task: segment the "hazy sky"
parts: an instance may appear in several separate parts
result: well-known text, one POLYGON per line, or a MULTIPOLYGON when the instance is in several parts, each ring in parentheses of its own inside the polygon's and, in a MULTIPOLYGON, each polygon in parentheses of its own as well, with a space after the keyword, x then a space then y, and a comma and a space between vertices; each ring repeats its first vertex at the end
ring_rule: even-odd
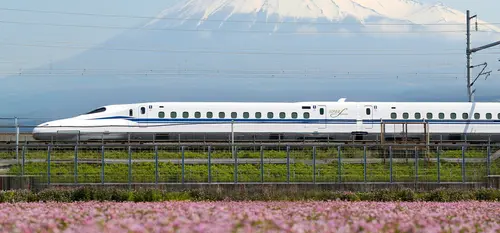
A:
MULTIPOLYGON (((24 25, 8 23, 13 21, 20 22, 33 22, 116 26, 125 27, 137 26, 145 23, 149 19, 119 18, 96 17, 54 14, 43 14, 30 12, 12 11, 0 9, 0 66, 0 77, 19 70, 46 63, 52 62, 69 57, 82 51, 76 49, 40 48, 30 47, 30 45, 37 44, 66 43, 70 45, 96 45, 124 31, 116 30, 89 28, 67 27, 57 27, 34 25, 24 25)), ((104 14, 112 14, 144 16, 153 16, 179 0, 154 0, 142 1, 120 0, 94 0, 76 1, 54 0, 47 1, 31 0, 2 0, 0 4, 0 8, 8 8, 32 10, 74 12, 104 14)), ((498 0, 440 0, 445 4, 462 11, 469 9, 475 14, 479 14, 480 19, 490 22, 500 22, 500 16, 497 12, 496 7, 498 0)), ((427 3, 437 3, 437 0, 421 0, 427 3)))

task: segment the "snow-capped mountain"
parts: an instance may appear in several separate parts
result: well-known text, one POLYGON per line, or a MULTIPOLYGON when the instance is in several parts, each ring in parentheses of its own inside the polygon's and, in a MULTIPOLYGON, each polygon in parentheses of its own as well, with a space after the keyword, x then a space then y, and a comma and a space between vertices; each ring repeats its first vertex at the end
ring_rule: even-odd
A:
MULTIPOLYGON (((17 76, 4 81, 0 87, 0 109, 9 109, 14 106, 31 111, 54 113, 75 109, 91 108, 107 104, 154 101, 278 101, 335 100, 342 97, 362 101, 449 101, 465 100, 465 14, 442 4, 430 5, 413 0, 183 0, 162 11, 153 20, 142 22, 141 27, 129 30, 105 42, 74 57, 45 66, 32 72, 43 76, 17 76)), ((473 32, 473 47, 498 40, 500 28, 478 19, 478 29, 492 33, 473 32)), ((475 84, 478 95, 495 96, 500 79, 489 78, 475 84)), ((488 69, 498 69, 498 55, 482 53, 473 56, 473 64, 489 63, 488 69)), ((473 77, 480 71, 476 67, 473 77)))
MULTIPOLYGON (((185 0, 163 11, 153 20, 146 24, 146 26, 170 26, 184 24, 188 21, 198 20, 197 26, 201 26, 208 21, 216 19, 221 25, 234 19, 239 20, 244 16, 244 21, 252 27, 257 22, 266 22, 277 25, 289 22, 304 22, 325 21, 335 23, 341 23, 346 20, 353 20, 361 25, 382 23, 383 24, 403 24, 425 25, 430 30, 442 24, 447 30, 458 29, 464 30, 465 13, 448 7, 441 3, 433 5, 424 4, 414 0, 185 0), (163 19, 181 19, 175 22, 163 19)), ((500 32, 500 28, 478 19, 481 30, 500 32)), ((384 27, 379 27, 378 30, 384 30, 384 27)))

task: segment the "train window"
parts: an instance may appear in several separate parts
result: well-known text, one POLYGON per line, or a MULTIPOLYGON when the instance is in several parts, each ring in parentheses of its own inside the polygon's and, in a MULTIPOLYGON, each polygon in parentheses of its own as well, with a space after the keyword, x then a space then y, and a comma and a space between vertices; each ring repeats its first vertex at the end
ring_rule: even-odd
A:
POLYGON ((445 118, 445 114, 443 113, 439 113, 439 119, 444 119, 445 118))
MULTIPOLYGON (((324 108, 320 108, 320 115, 324 115, 324 108)), ((283 116, 283 118, 284 118, 284 117, 283 116)))
POLYGON ((409 118, 409 114, 406 112, 404 113, 403 114, 403 119, 408 119, 409 118))
POLYGON ((463 113, 462 116, 463 119, 468 119, 469 117, 468 113, 463 113))
POLYGON ((195 112, 195 118, 201 118, 201 113, 199 112, 195 112))
POLYGON ((500 119, 500 113, 498 113, 497 118, 500 119))
POLYGON ((129 111, 129 116, 133 116, 133 110, 131 108, 129 111))
POLYGON ((171 112, 170 117, 172 118, 176 118, 177 117, 177 113, 175 112, 171 112))
POLYGON ((420 119, 421 118, 421 114, 418 112, 414 114, 415 119, 420 119))
POLYGON ((474 116, 475 119, 480 119, 480 113, 475 113, 474 116))
POLYGON ((219 112, 219 118, 225 118, 225 113, 223 112, 219 112))
POLYGON ((366 108, 366 115, 370 115, 371 113, 371 109, 370 108, 366 108))
POLYGON ((267 115, 268 118, 271 119, 275 116, 274 115, 273 112, 268 112, 267 115))
POLYGON ((304 119, 309 119, 310 118, 310 114, 308 112, 304 112, 303 115, 304 119))
POLYGON ((213 118, 213 113, 211 112, 207 112, 206 115, 207 118, 213 118))
POLYGON ((243 118, 248 119, 249 117, 249 113, 248 112, 244 112, 243 114, 243 118))
POLYGON ((146 113, 145 107, 141 107, 141 114, 145 114, 145 111, 146 113))
POLYGON ((292 112, 292 114, 291 115, 293 119, 296 119, 298 116, 297 112, 292 112))
POLYGON ((256 112, 255 114, 255 118, 260 119, 261 117, 261 113, 260 112, 256 112))
POLYGON ((395 112, 391 113, 391 119, 396 119, 397 117, 397 113, 393 113, 395 112))
POLYGON ((451 119, 456 119, 457 115, 456 117, 456 113, 451 113, 450 116, 451 119))
POLYGON ((486 116, 487 119, 492 119, 492 114, 491 113, 487 113, 486 116))
POLYGON ((426 118, 429 119, 433 119, 433 114, 431 113, 427 113, 426 118))
POLYGON ((158 115, 159 118, 164 118, 165 117, 165 113, 163 112, 159 112, 158 115))
POLYGON ((187 112, 183 112, 183 118, 189 118, 189 113, 187 112))
POLYGON ((232 112, 231 114, 231 118, 234 118, 232 119, 237 118, 237 113, 236 112, 232 112))
POLYGON ((280 112, 279 117, 280 115, 281 120, 282 119, 286 118, 286 113, 284 112, 280 112))

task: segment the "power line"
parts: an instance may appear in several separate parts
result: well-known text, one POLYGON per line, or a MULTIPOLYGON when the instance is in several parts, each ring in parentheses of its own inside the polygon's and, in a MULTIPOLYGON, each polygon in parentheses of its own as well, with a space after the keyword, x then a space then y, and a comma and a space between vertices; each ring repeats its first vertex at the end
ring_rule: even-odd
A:
MULTIPOLYGON (((274 51, 245 50, 237 51, 200 50, 187 50, 153 49, 120 48, 85 46, 59 45, 28 44, 16 43, 0 42, 0 45, 12 46, 31 47, 51 48, 74 49, 90 49, 112 51, 142 52, 172 53, 201 54, 219 54, 242 55, 299 55, 322 56, 418 56, 441 55, 457 55, 463 53, 457 52, 436 52, 392 53, 347 53, 349 50, 344 50, 340 53, 336 53, 328 52, 330 53, 318 52, 296 52, 274 51)), ((482 53, 485 54, 500 54, 500 52, 492 52, 490 53, 482 53)), ((378 50, 382 52, 386 50, 378 50)))
POLYGON ((93 72, 86 69, 81 70, 76 69, 72 70, 54 70, 47 70, 47 72, 42 72, 38 71, 34 72, 29 71, 25 73, 24 72, 16 73, 0 73, 0 74, 24 76, 80 76, 97 75, 120 76, 160 76, 167 77, 172 76, 178 78, 179 76, 184 77, 188 77, 203 76, 203 77, 216 75, 221 77, 226 76, 236 77, 248 79, 257 78, 301 78, 305 77, 321 79, 403 79, 419 77, 419 79, 436 79, 440 78, 451 79, 456 79, 464 73, 446 72, 397 72, 393 73, 381 72, 355 72, 315 71, 307 70, 301 71, 295 70, 291 71, 285 70, 227 70, 205 69, 180 69, 139 71, 120 71, 118 70, 110 72, 93 72))
MULTIPOLYGON (((308 24, 319 25, 323 24, 328 25, 333 25, 336 23, 330 22, 304 22, 299 21, 295 22, 287 21, 282 22, 280 21, 261 21, 239 20, 228 20, 206 19, 179 18, 177 17, 163 17, 145 16, 131 15, 109 14, 87 13, 78 12, 56 11, 34 10, 29 9, 7 8, 0 8, 0 11, 28 12, 32 13, 51 14, 71 15, 107 17, 110 18, 123 18, 146 19, 156 20, 179 21, 195 21, 212 22, 235 23, 243 23, 266 24, 308 24)), ((404 26, 407 25, 430 26, 465 26, 465 23, 427 23, 423 24, 407 23, 366 23, 365 25, 392 25, 396 26, 400 25, 404 26)), ((339 25, 357 25, 360 23, 344 23, 344 22, 339 25)), ((487 23, 490 25, 500 25, 500 23, 487 23)))
MULTIPOLYGON (((314 35, 321 34, 412 34, 419 33, 417 34, 448 33, 465 33, 465 30, 434 30, 430 31, 426 30, 418 31, 333 31, 329 32, 307 31, 277 31, 255 30, 225 30, 203 29, 193 29, 171 28, 158 28, 136 27, 107 26, 95 25, 69 24, 48 23, 34 22, 8 21, 4 20, 0 20, 0 23, 6 24, 27 25, 47 26, 64 27, 90 28, 105 29, 133 30, 160 31, 167 31, 190 32, 205 32, 228 33, 255 33, 278 34, 297 34, 301 35, 314 34, 314 35)), ((480 32, 491 32, 489 31, 477 31, 480 32)))
MULTIPOLYGON (((351 52, 361 52, 359 51, 367 52, 365 51, 374 52, 386 51, 397 52, 408 52, 421 51, 421 49, 399 49, 401 48, 396 49, 392 48, 381 48, 377 49, 367 48, 360 49, 342 48, 318 48, 304 49, 298 50, 302 53, 315 52, 351 52)), ((80 46, 91 47, 93 48, 104 45, 102 43, 92 44, 88 42, 80 41, 64 41, 34 40, 30 40, 30 45, 42 44, 57 44, 71 46, 80 46)), ((15 44, 18 42, 14 42, 8 41, 12 38, 4 37, 6 38, 0 38, 0 46, 2 43, 9 44, 15 44)), ((243 49, 238 51, 251 52, 270 52, 270 50, 247 49, 243 49)), ((440 48, 439 51, 458 51, 462 53, 463 49, 455 48, 440 48)), ((276 49, 278 50, 271 50, 271 52, 275 52, 279 53, 288 51, 290 49, 282 50, 276 49)), ((140 44, 137 49, 142 49, 146 47, 145 49, 150 49, 146 46, 140 44)), ((197 50, 207 50, 202 48, 197 48, 197 50)))

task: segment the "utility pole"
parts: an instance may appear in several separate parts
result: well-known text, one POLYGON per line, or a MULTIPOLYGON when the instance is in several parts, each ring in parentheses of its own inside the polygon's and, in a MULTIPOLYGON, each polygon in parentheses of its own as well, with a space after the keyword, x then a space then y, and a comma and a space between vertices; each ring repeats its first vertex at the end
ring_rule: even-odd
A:
MULTIPOLYGON (((490 72, 483 73, 484 69, 483 70, 476 78, 471 84, 471 69, 477 66, 471 66, 470 62, 472 53, 473 53, 492 47, 499 45, 500 45, 500 41, 499 41, 489 44, 475 48, 471 49, 470 38, 470 21, 475 18, 477 18, 477 15, 471 16, 470 17, 470 12, 468 9, 466 12, 467 35, 467 46, 466 50, 467 64, 467 86, 468 98, 469 102, 473 102, 473 95, 474 91, 472 91, 472 87, 475 82, 479 77, 480 76, 485 74, 489 75, 490 72)), ((477 24, 477 20, 476 22, 476 32, 478 28, 477 24)), ((484 65, 486 68, 487 64, 486 63, 482 65, 484 65)))

